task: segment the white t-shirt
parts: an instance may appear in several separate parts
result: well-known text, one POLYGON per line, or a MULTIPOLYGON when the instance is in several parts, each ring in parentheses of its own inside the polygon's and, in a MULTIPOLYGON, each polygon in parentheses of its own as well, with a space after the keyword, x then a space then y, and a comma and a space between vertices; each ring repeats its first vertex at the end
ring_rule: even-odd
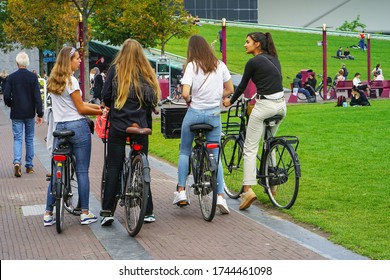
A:
POLYGON ((58 95, 51 93, 52 105, 53 112, 54 122, 58 123, 59 122, 63 122, 72 121, 84 118, 84 116, 80 114, 75 106, 71 97, 71 94, 78 90, 81 96, 82 93, 80 89, 79 84, 76 78, 72 75, 71 80, 72 84, 67 83, 64 92, 60 95, 58 95))
POLYGON ((219 61, 217 68, 215 72, 211 72, 208 77, 204 73, 199 67, 197 75, 195 71, 196 69, 194 63, 190 62, 187 66, 184 74, 182 80, 182 84, 184 84, 192 86, 191 92, 192 96, 191 107, 195 109, 208 109, 215 108, 220 106, 223 95, 224 83, 230 80, 231 76, 225 64, 221 61, 219 61))

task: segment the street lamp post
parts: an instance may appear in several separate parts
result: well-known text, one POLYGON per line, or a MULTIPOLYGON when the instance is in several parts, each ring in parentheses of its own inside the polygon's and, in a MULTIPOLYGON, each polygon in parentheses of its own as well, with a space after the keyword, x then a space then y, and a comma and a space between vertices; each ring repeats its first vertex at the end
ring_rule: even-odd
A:
POLYGON ((323 58, 323 94, 325 101, 328 97, 327 96, 327 47, 326 24, 323 24, 322 29, 322 40, 323 58))
POLYGON ((84 35, 84 27, 82 15, 83 14, 79 13, 78 36, 78 46, 81 61, 80 66, 79 73, 80 71, 79 81, 81 86, 82 92, 82 98, 85 102, 85 91, 87 87, 85 86, 84 81, 85 80, 84 73, 84 43, 83 39, 84 35))
POLYGON ((370 72, 371 66, 371 56, 370 52, 371 54, 370 41, 370 34, 368 34, 367 37, 367 75, 368 79, 367 77, 368 84, 369 84, 371 80, 370 81, 371 77, 371 70, 370 72))
POLYGON ((222 18, 222 60, 226 65, 226 18, 222 18))

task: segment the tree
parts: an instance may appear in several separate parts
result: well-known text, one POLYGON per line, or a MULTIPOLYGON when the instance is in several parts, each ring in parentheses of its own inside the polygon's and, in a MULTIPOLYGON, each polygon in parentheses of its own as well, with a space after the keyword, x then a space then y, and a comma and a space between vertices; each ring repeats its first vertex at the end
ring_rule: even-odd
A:
POLYGON ((74 33, 78 18, 72 17, 72 9, 69 5, 59 8, 58 4, 53 1, 37 0, 9 0, 7 9, 9 13, 6 21, 3 26, 8 38, 13 41, 19 43, 26 48, 31 48, 35 47, 41 50, 48 49, 58 51, 64 43, 69 42, 74 43, 75 39, 74 33))
POLYGON ((0 1, 0 49, 5 52, 7 52, 13 50, 14 44, 11 39, 8 38, 6 33, 3 27, 8 19, 9 15, 8 8, 7 10, 8 1, 0 1))
POLYGON ((363 31, 366 27, 366 25, 360 22, 360 15, 358 15, 356 19, 350 22, 345 21, 341 26, 337 28, 337 30, 344 31, 358 32, 358 28, 361 28, 363 31))
POLYGON ((110 8, 102 10, 96 10, 96 17, 94 18, 95 36, 101 40, 108 40, 115 45, 120 45, 125 40, 130 37, 136 39, 145 47, 154 47, 160 44, 162 55, 165 51, 165 46, 172 37, 183 38, 188 37, 196 32, 188 13, 184 8, 183 0, 115 0, 115 4, 110 8))
POLYGON ((5 48, 9 48, 10 44, 18 43, 25 48, 36 48, 39 50, 40 68, 43 69, 43 50, 47 49, 58 51, 65 42, 74 42, 75 37, 73 37, 76 20, 70 16, 71 7, 68 6, 59 8, 57 3, 43 0, 8 0, 6 19, 3 25, 4 32, 9 43, 5 48))

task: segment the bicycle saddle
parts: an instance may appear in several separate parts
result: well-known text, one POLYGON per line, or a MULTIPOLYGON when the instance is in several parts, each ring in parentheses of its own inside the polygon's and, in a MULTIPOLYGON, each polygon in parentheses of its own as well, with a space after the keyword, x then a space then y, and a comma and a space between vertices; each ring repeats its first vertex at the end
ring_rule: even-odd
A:
POLYGON ((76 133, 72 130, 56 130, 53 132, 53 136, 56 137, 68 137, 76 135, 74 134, 76 133))
POLYGON ((209 131, 213 130, 213 126, 212 126, 208 124, 194 124, 190 126, 190 129, 193 133, 193 131, 202 130, 209 131))
POLYGON ((143 128, 132 126, 131 126, 127 128, 126 131, 127 134, 137 134, 146 135, 150 135, 152 134, 152 130, 149 128, 143 128))
POLYGON ((275 116, 265 119, 264 122, 267 126, 268 125, 272 122, 277 122, 283 119, 283 116, 279 115, 275 115, 275 116))

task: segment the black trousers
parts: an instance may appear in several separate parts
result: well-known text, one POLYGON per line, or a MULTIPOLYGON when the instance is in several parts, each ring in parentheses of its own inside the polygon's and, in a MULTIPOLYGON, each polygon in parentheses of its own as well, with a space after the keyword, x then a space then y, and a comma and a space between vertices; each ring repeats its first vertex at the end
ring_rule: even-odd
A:
MULTIPOLYGON (((119 176, 122 166, 125 155, 126 138, 126 134, 121 132, 115 131, 112 127, 109 131, 109 134, 107 146, 107 168, 106 181, 104 189, 103 210, 108 210, 112 211, 115 201, 115 197, 120 186, 119 176)), ((148 135, 138 135, 138 143, 143 144, 143 151, 147 156, 148 152, 148 135)), ((147 203, 146 215, 151 215, 153 212, 153 208, 152 193, 150 188, 149 196, 147 203)))

